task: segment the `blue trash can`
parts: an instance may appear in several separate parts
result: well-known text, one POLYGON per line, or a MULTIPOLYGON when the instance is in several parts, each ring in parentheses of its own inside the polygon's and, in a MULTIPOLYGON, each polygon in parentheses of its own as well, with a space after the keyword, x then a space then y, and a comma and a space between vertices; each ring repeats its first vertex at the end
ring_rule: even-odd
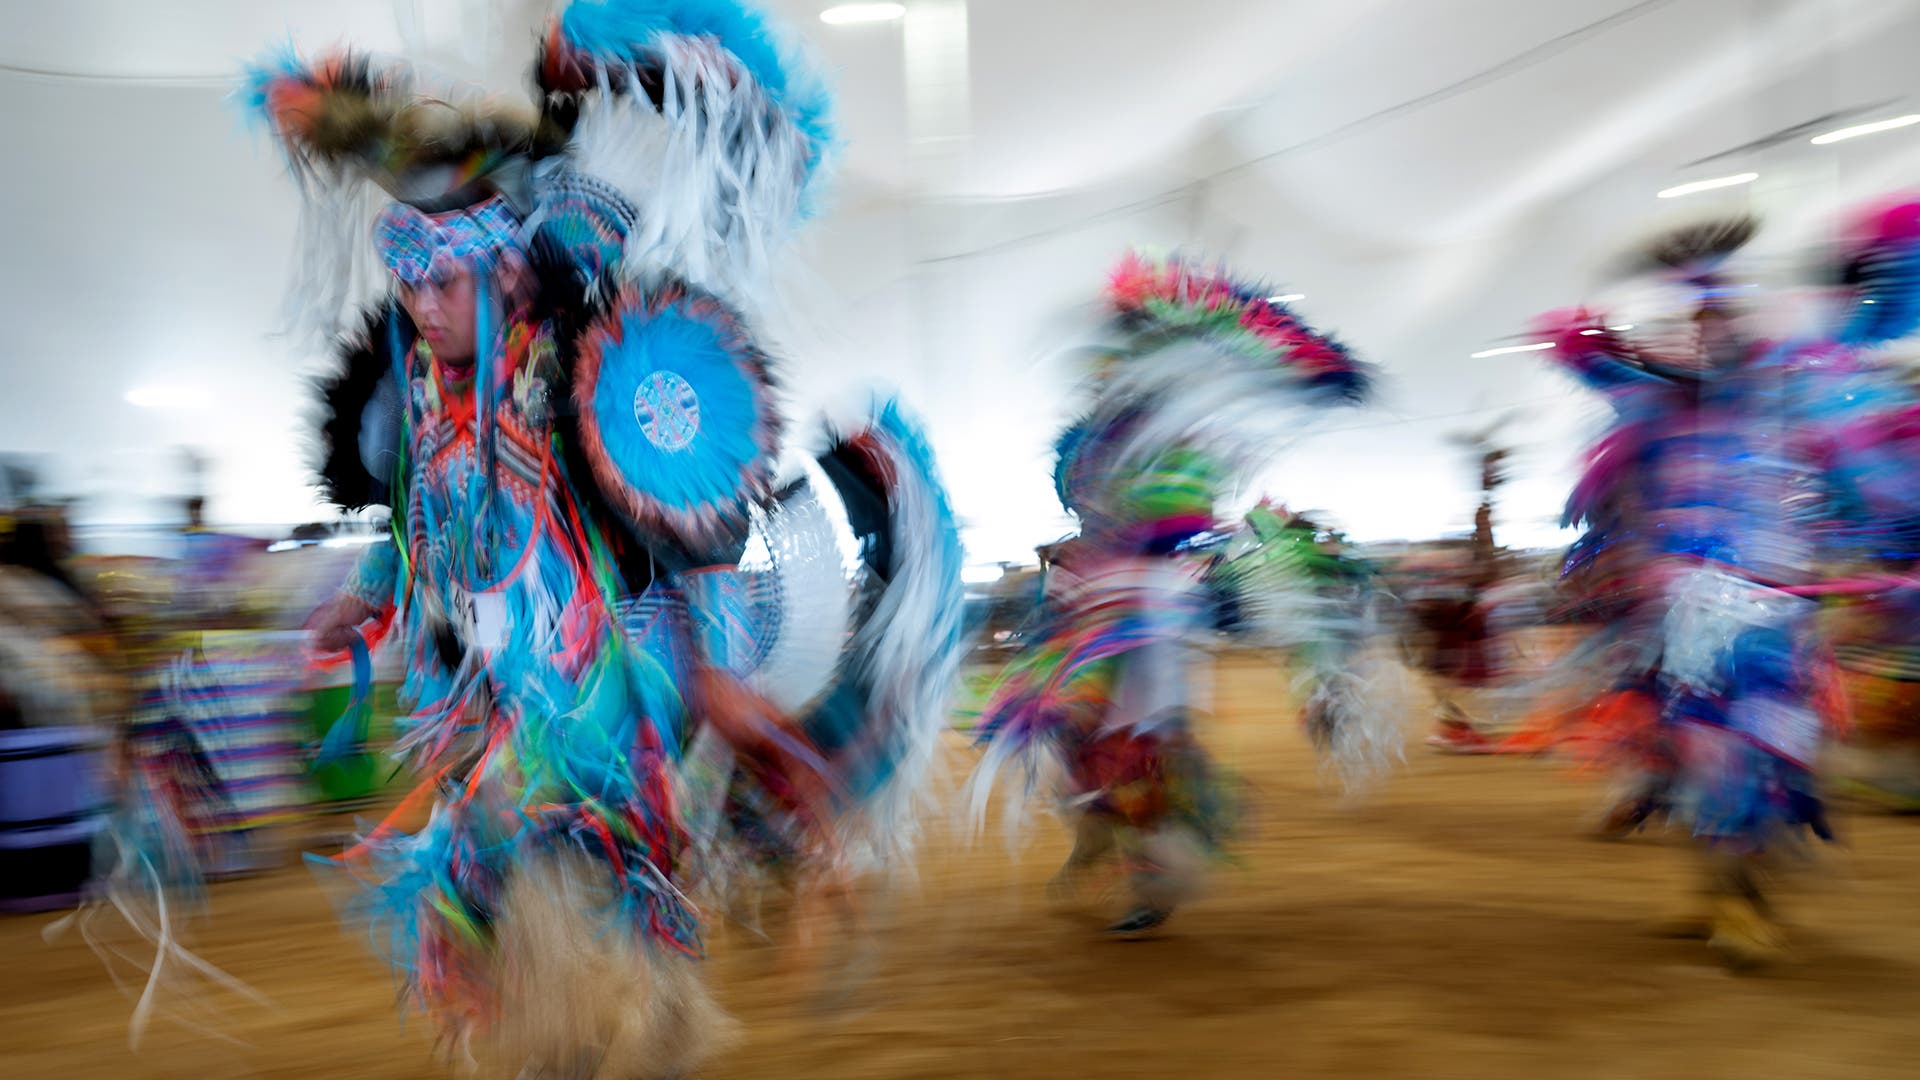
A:
POLYGON ((76 905, 93 871, 94 844, 107 814, 103 777, 108 751, 106 736, 96 728, 46 727, 0 731, 0 911, 18 912, 45 911, 76 905))

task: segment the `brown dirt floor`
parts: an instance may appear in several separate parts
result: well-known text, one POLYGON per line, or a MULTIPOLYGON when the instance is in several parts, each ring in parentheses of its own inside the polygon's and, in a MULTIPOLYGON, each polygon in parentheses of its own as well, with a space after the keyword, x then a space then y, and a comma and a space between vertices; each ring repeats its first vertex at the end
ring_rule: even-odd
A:
MULTIPOLYGON (((1759 975, 1729 975, 1699 943, 1664 936, 1661 929, 1689 911, 1692 881, 1686 844, 1658 832, 1612 844, 1586 838, 1604 793, 1550 764, 1509 758, 1449 758, 1428 753, 1410 727, 1407 766, 1363 798, 1346 798, 1320 780, 1271 666, 1240 659, 1220 670, 1208 741, 1256 789, 1256 827, 1203 901, 1181 912, 1158 939, 1129 944, 1099 939, 1102 903, 1050 906, 1043 885, 1067 846, 1063 828, 1043 816, 1017 856, 994 830, 971 846, 944 834, 929 840, 917 886, 868 920, 872 964, 833 1009, 824 1007, 823 976, 732 930, 714 932, 709 970, 722 1002, 744 1025, 744 1038, 700 1075, 774 1080, 1058 1076, 1601 1078, 1911 1077, 1920 1073, 1920 820, 1843 812, 1843 842, 1796 875, 1782 895, 1797 947, 1785 963, 1759 975)), ((304 870, 216 886, 193 942, 202 954, 268 995, 274 1009, 233 1003, 223 1024, 235 1047, 158 1020, 137 1057, 125 1045, 130 1007, 80 940, 41 941, 44 915, 0 918, 0 1076, 12 1078, 445 1077, 421 1021, 399 1022, 386 973, 337 928, 327 901, 304 870)))

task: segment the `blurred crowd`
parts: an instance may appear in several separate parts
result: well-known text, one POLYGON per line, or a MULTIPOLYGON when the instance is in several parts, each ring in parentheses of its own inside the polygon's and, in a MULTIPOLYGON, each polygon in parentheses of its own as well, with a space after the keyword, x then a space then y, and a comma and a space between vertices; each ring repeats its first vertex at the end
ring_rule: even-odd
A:
POLYGON ((356 745, 345 758, 315 769, 313 750, 320 732, 341 716, 351 693, 310 672, 298 626, 316 597, 332 590, 356 544, 266 540, 209 530, 194 498, 156 556, 84 553, 76 548, 67 508, 54 504, 21 506, 0 522, 0 838, 0 901, 14 909, 47 909, 75 902, 96 865, 98 834, 130 788, 153 791, 210 874, 226 877, 281 864, 294 852, 286 829, 317 804, 351 802, 373 794, 381 774, 373 746, 356 745))

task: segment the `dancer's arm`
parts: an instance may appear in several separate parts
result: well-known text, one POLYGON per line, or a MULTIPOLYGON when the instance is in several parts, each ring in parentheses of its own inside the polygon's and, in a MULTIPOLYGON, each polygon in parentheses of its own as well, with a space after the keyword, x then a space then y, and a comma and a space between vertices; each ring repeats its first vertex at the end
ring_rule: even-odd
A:
POLYGON ((306 622, 306 629, 314 635, 314 647, 321 652, 337 652, 347 649, 363 624, 386 613, 392 607, 398 568, 398 551, 391 542, 369 545, 357 560, 352 572, 336 595, 316 609, 306 622))
POLYGON ((1553 311, 1535 320, 1534 331, 1555 347, 1548 355, 1591 388, 1606 394, 1616 394, 1638 386, 1669 381, 1641 362, 1629 343, 1606 325, 1602 315, 1581 308, 1553 311))

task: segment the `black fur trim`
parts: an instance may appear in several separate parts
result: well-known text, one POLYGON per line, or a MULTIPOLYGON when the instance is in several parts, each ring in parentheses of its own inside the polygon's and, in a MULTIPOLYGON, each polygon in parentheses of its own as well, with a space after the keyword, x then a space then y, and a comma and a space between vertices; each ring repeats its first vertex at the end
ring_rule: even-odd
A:
MULTIPOLYGON (((372 418, 390 426, 382 438, 388 445, 397 447, 402 436, 404 411, 387 411, 383 419, 370 415, 369 406, 386 385, 403 394, 404 387, 393 386, 393 344, 397 339, 402 349, 410 348, 417 334, 410 320, 397 304, 382 304, 365 313, 363 332, 345 344, 333 373, 314 381, 315 401, 313 416, 318 441, 312 465, 324 498, 345 510, 390 505, 391 469, 376 475, 362 456, 363 427, 372 418)), ((393 400, 403 407, 403 395, 393 400)))
POLYGON ((860 541, 864 561, 881 580, 890 581, 895 570, 891 523, 893 508, 882 464, 860 439, 835 438, 828 450, 817 457, 817 461, 839 494, 853 532, 860 541))

